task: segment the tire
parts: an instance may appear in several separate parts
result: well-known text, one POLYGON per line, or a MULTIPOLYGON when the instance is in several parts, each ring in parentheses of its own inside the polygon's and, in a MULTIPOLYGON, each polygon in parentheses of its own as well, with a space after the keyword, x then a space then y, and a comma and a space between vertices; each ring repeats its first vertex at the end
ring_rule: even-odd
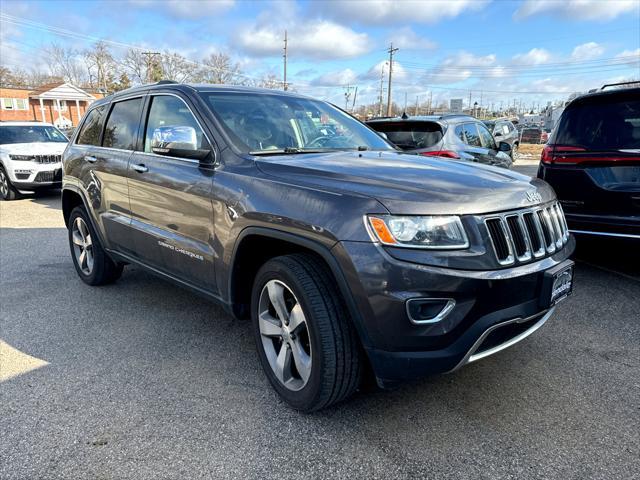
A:
POLYGON ((13 186, 9 178, 4 169, 4 167, 0 166, 0 196, 3 200, 8 201, 19 199, 21 195, 17 189, 13 186))
POLYGON ((292 254, 271 259, 262 266, 255 277, 252 294, 252 322, 258 354, 264 371, 271 384, 285 402, 295 409, 305 412, 316 411, 343 400, 353 394, 359 386, 363 369, 360 344, 343 299, 327 266, 311 254, 292 254), (282 286, 285 312, 284 316, 289 318, 289 322, 282 322, 271 300, 271 287, 276 291, 282 286), (281 359, 283 349, 289 352, 290 374, 280 373, 280 369, 274 365, 274 352, 281 359), (304 319, 304 327, 293 328, 300 318, 304 319), (298 368, 298 365, 307 365, 310 361, 310 368, 298 368), (292 330, 290 334, 283 331, 290 326, 292 330), (278 329, 284 332, 278 336, 278 329))
POLYGON ((111 260, 103 248, 84 207, 78 206, 71 211, 68 223, 68 235, 71 254, 75 268, 82 281, 91 286, 105 285, 113 282, 121 276, 124 266, 111 260))

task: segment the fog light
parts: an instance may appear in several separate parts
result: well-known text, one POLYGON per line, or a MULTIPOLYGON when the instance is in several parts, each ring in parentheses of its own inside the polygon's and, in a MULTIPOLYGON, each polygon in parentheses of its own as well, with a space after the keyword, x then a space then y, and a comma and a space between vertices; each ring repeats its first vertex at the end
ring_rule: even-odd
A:
POLYGON ((453 309, 456 303, 454 299, 446 298, 414 298, 406 301, 407 313, 411 322, 419 325, 436 323, 442 321, 453 309))

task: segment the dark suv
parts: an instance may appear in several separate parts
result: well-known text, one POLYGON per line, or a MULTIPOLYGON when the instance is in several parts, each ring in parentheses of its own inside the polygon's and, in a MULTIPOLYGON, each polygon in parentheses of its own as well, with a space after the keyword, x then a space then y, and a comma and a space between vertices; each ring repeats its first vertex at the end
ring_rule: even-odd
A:
POLYGON ((599 91, 576 98, 565 109, 554 131, 543 150, 538 175, 553 186, 567 214, 567 221, 570 229, 579 234, 640 239, 640 87, 599 91))
POLYGON ((379 132, 384 133, 391 142, 406 153, 412 153, 424 156, 435 156, 463 160, 508 168, 512 166, 511 151, 511 145, 507 142, 501 142, 497 144, 492 134, 483 123, 473 117, 466 115, 449 114, 440 116, 427 116, 383 118, 371 119, 367 123, 370 127, 379 132))
POLYGON ((520 134, 514 125, 510 120, 503 118, 499 119, 482 121, 485 125, 492 133, 497 142, 507 142, 511 147, 510 157, 515 161, 516 155, 519 147, 520 139, 520 134))
POLYGON ((571 290, 573 238, 569 235, 553 191, 545 182, 501 169, 462 162, 402 154, 366 126, 328 103, 286 92, 210 85, 193 86, 164 83, 124 91, 93 103, 65 152, 62 203, 73 261, 80 279, 92 286, 117 280, 126 264, 134 264, 220 302, 234 317, 251 318, 260 361, 272 386, 293 407, 310 412, 347 397, 357 389, 364 374, 372 371, 381 387, 427 374, 450 371, 510 346, 539 328, 571 290))

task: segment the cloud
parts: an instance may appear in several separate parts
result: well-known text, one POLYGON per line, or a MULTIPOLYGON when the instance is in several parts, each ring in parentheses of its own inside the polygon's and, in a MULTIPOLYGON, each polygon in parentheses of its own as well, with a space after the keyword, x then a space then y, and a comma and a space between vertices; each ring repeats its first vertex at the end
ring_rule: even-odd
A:
POLYGON ((232 8, 235 4, 235 0, 130 0, 132 5, 142 8, 153 9, 158 12, 163 12, 185 19, 196 19, 222 13, 232 8))
POLYGON ((364 24, 378 24, 403 23, 407 22, 432 24, 442 20, 456 17, 467 11, 479 11, 492 0, 431 0, 427 2, 420 0, 343 0, 341 1, 326 1, 315 4, 314 9, 320 13, 339 21, 347 20, 351 23, 355 21, 364 24))
MULTIPOLYGON (((616 58, 625 58, 634 56, 639 58, 636 59, 640 62, 640 48, 633 50, 625 50, 616 55, 616 58)), ((629 60, 633 61, 635 60, 630 58, 629 60)))
MULTIPOLYGON (((388 67, 388 61, 383 60, 374 65, 365 73, 360 75, 360 79, 364 81, 369 80, 369 81, 373 80, 379 82, 382 73, 384 70, 384 81, 387 82, 389 70, 388 67)), ((408 73, 401 63, 394 61, 393 64, 393 81, 402 81, 408 78, 408 73)))
MULTIPOLYGON (((369 52, 371 48, 371 41, 366 33, 358 33, 350 29, 326 20, 306 21, 292 22, 293 26, 288 29, 288 38, 289 54, 293 59, 297 56, 318 59, 334 59, 355 57, 369 52)), ((277 25, 254 25, 241 29, 233 40, 236 47, 250 54, 258 56, 277 56, 282 54, 284 29, 277 25)))
POLYGON ((426 74, 426 81, 430 83, 455 83, 463 81, 472 77, 474 73, 474 69, 481 68, 482 75, 499 77, 504 75, 503 67, 498 66, 496 63, 497 59, 495 54, 491 54, 483 56, 477 56, 469 52, 461 51, 456 54, 446 58, 435 68, 426 74))
POLYGON ((589 42, 576 46, 573 50, 571 56, 572 60, 576 60, 580 61, 591 60, 599 57, 603 54, 605 50, 603 46, 595 42, 589 42))
POLYGON ((357 75, 353 70, 348 68, 343 70, 330 72, 315 78, 311 82, 312 85, 330 86, 339 86, 356 83, 357 75))
POLYGON ((394 47, 397 47, 403 50, 432 50, 436 48, 437 44, 429 39, 422 37, 417 34, 409 27, 404 27, 394 32, 388 39, 388 43, 393 43, 394 47))
POLYGON ((525 66, 530 65, 532 66, 544 64, 549 62, 551 58, 551 54, 547 50, 539 48, 532 48, 529 52, 522 54, 518 54, 512 57, 512 63, 517 65, 521 65, 525 66))
POLYGON ((604 21, 611 20, 624 13, 640 9, 638 0, 526 0, 514 14, 514 19, 523 19, 532 16, 542 14, 558 14, 566 18, 577 20, 595 20, 604 21))

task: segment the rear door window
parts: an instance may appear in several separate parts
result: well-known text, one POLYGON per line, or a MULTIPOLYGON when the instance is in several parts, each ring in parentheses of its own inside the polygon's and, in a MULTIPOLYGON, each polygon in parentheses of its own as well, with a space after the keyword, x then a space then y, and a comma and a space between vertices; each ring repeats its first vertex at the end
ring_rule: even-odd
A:
POLYGON ((109 116, 105 129, 103 141, 103 146, 113 148, 127 150, 132 150, 135 148, 142 104, 142 98, 136 98, 115 103, 109 116))
POLYGON ((578 146, 591 150, 615 150, 640 148, 640 99, 630 93, 614 99, 605 96, 578 103, 568 107, 563 114, 554 136, 554 144, 578 146))
POLYGON ((496 145, 493 136, 485 126, 481 124, 476 124, 480 137, 482 146, 489 149, 496 150, 496 145))
POLYGON ((467 123, 463 125, 463 129, 465 134, 466 139, 466 143, 471 146, 478 147, 482 147, 480 137, 478 133, 477 126, 475 123, 467 123))
POLYGON ((82 126, 76 142, 77 144, 99 146, 104 122, 104 113, 107 106, 100 106, 90 111, 87 115, 87 117, 82 126))
POLYGON ((372 123, 370 126, 376 130, 385 133, 390 141, 403 150, 407 150, 429 148, 435 145, 441 141, 443 136, 442 128, 437 122, 391 122, 387 123, 372 123))

